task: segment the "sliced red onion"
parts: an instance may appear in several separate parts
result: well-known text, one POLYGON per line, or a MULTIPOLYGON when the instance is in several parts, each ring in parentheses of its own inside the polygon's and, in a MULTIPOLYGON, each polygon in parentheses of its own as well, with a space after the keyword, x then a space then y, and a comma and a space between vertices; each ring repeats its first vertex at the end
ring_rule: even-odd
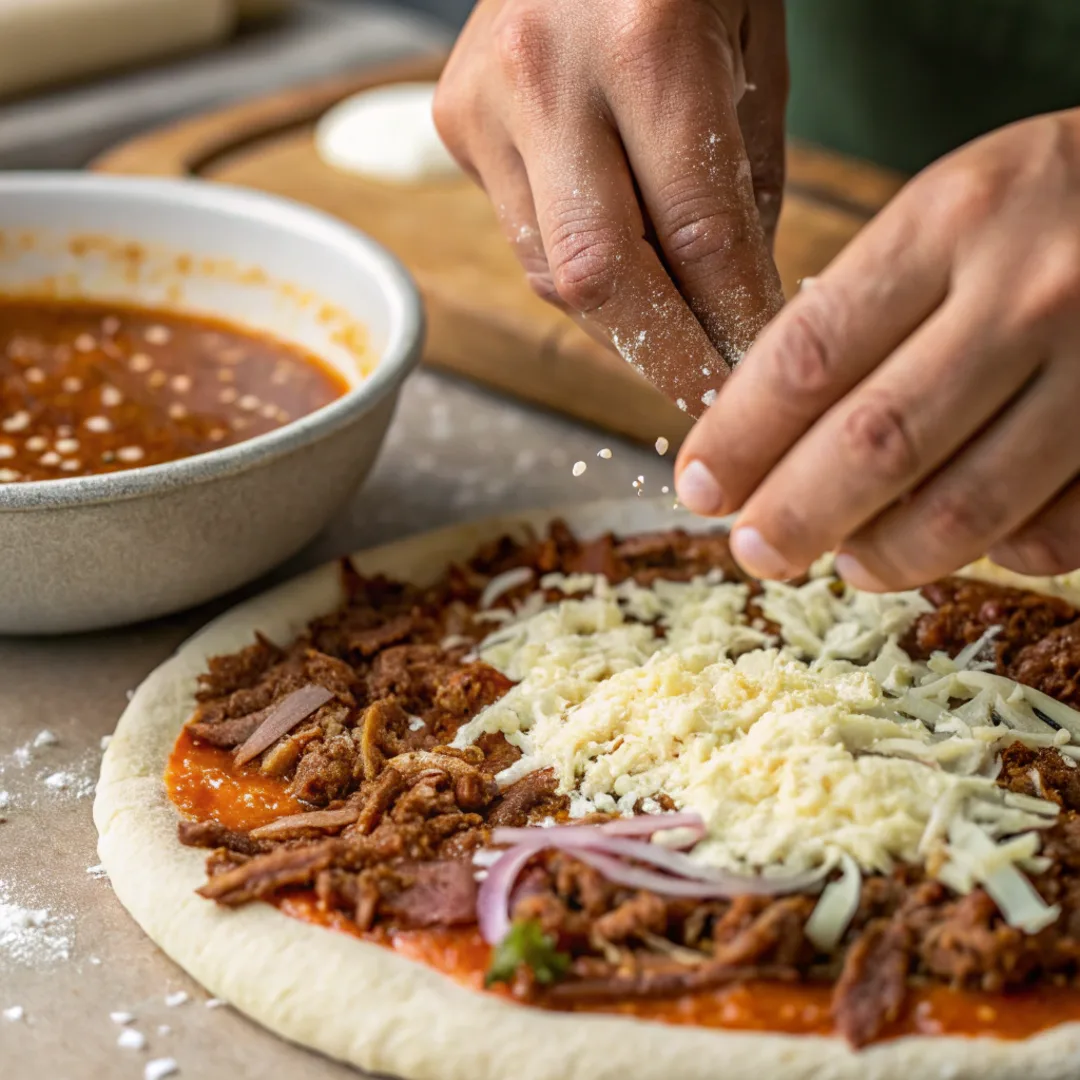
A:
POLYGON ((491 869, 478 898, 478 919, 483 938, 493 944, 501 940, 509 928, 509 902, 515 880, 530 859, 544 849, 564 850, 597 870, 612 882, 669 896, 699 899, 728 898, 740 895, 774 895, 802 891, 820 883, 830 870, 828 866, 805 873, 773 877, 742 875, 699 865, 683 853, 653 843, 611 833, 610 826, 617 825, 622 833, 631 833, 636 820, 638 836, 677 827, 705 829, 700 817, 693 814, 673 815, 646 815, 598 826, 559 826, 548 828, 496 828, 492 833, 493 845, 514 844, 491 869), (649 865, 639 866, 625 860, 649 865))
POLYGON ((310 684, 291 693, 274 706, 266 718, 245 742, 235 752, 234 760, 237 765, 243 765, 265 750, 304 719, 334 697, 333 692, 317 684, 310 684))
MULTIPOLYGON (((680 878, 710 885, 710 895, 760 894, 769 895, 785 891, 796 891, 820 879, 821 873, 816 870, 810 873, 772 878, 741 874, 701 865, 681 852, 650 842, 600 835, 599 829, 581 826, 539 830, 527 829, 494 829, 491 840, 496 845, 513 843, 519 838, 510 834, 542 832, 556 835, 535 838, 531 835, 516 845, 534 850, 555 849, 570 851, 576 855, 583 850, 634 860, 657 867, 680 878), (726 892, 716 892, 720 887, 726 892)), ((672 882, 670 877, 660 876, 660 882, 672 882)))
POLYGON ((728 898, 746 894, 775 896, 790 892, 802 891, 821 881, 827 870, 823 868, 802 874, 771 878, 729 874, 725 880, 677 878, 642 867, 632 865, 601 850, 575 849, 572 855, 600 872, 611 882, 672 897, 698 899, 728 898))
POLYGON ((705 836, 706 828, 704 822, 700 815, 694 812, 678 812, 680 813, 646 814, 616 819, 597 826, 605 835, 622 836, 650 836, 658 832, 679 829, 691 830, 695 833, 693 843, 705 836))
POLYGON ((503 940, 510 928, 509 905, 510 896, 513 886, 524 867, 537 852, 537 847, 518 847, 508 851, 488 869, 486 877, 480 885, 477 896, 477 919, 482 938, 494 946, 503 940))

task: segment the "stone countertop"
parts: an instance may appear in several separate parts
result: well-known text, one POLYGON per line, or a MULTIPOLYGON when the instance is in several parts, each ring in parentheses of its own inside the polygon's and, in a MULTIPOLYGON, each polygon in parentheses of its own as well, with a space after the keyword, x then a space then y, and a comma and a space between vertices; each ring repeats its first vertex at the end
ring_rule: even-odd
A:
POLYGON ((280 1041, 228 1008, 206 1010, 207 995, 148 940, 117 902, 107 880, 87 871, 98 863, 90 808, 103 737, 111 732, 132 688, 205 621, 252 591, 343 553, 453 522, 507 511, 634 494, 633 481, 643 475, 646 496, 670 484, 671 454, 666 458, 443 376, 421 371, 410 380, 379 464, 367 483, 327 531, 289 565, 245 591, 198 610, 129 629, 56 639, 0 640, 0 794, 0 887, 0 1074, 7 1080, 139 1080, 150 1058, 174 1057, 184 1077, 219 1080, 288 1076, 292 1080, 353 1076, 357 1073, 280 1041), (116 1046, 121 1029, 108 1016, 113 1011, 131 1012, 148 1045, 141 1052, 116 1046), (37 928, 12 927, 7 905, 44 913, 37 928), (164 997, 185 990, 190 1000, 170 1008, 164 997), (56 744, 33 746, 44 730, 56 735, 56 744), (584 475, 574 478, 570 470, 577 459, 589 465, 584 475), (22 1007, 22 1019, 5 1019, 3 1010, 22 1007), (614 451, 610 461, 596 457, 604 445, 614 451))

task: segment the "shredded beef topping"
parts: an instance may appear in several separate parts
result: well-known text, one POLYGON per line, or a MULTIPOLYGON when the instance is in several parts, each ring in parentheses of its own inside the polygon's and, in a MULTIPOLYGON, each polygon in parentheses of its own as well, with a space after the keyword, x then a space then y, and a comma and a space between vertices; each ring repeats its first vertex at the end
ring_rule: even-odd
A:
MULTIPOLYGON (((678 532, 581 542, 557 522, 547 537, 523 543, 502 537, 428 589, 359 575, 348 560, 341 565, 347 601, 286 648, 260 637, 240 653, 210 660, 187 731, 199 741, 230 750, 244 743, 286 697, 314 684, 334 695, 306 716, 242 768, 282 778, 309 810, 248 833, 230 832, 214 822, 181 822, 181 842, 213 850, 202 895, 230 907, 307 888, 322 908, 351 918, 360 929, 470 925, 475 919, 478 850, 487 846, 492 828, 565 820, 569 806, 550 770, 528 774, 500 792, 493 778, 518 760, 520 752, 500 735, 487 735, 467 751, 448 748, 459 727, 512 688, 509 679, 470 655, 492 626, 475 617, 484 586, 496 575, 526 566, 533 578, 500 596, 499 604, 520 602, 547 572, 602 574, 612 581, 684 580, 719 569, 728 579, 747 580, 730 555, 726 535, 691 536, 678 532)), ((958 897, 911 865, 864 879, 858 910, 836 951, 821 954, 803 933, 816 896, 738 897, 729 901, 679 901, 615 884, 565 852, 545 851, 527 865, 510 900, 513 919, 533 922, 568 961, 563 978, 544 986, 523 965, 512 981, 512 992, 527 1001, 559 1006, 696 992, 751 978, 830 983, 836 1029, 857 1047, 879 1038, 898 1015, 913 981, 992 991, 1080 979, 1080 770, 1053 749, 1032 749, 1017 743, 1004 750, 998 783, 1016 793, 1055 800, 1063 813, 1043 837, 1051 868, 1030 877, 1043 899, 1062 908, 1058 921, 1032 936, 1005 925, 997 907, 981 889, 958 897)), ((941 650, 952 656, 996 626, 992 647, 996 671, 1080 707, 1080 619, 1064 601, 953 577, 922 590, 935 609, 919 618, 901 645, 917 658, 941 650)), ((747 620, 759 619, 757 582, 750 581, 747 620)))

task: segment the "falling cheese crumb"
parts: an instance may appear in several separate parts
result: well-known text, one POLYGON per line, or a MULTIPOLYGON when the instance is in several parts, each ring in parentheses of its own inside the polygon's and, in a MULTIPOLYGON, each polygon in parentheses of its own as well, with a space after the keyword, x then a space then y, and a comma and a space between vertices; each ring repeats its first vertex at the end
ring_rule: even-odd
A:
POLYGON ((669 440, 662 436, 657 438, 655 445, 656 452, 661 456, 665 455, 669 448, 669 440))
POLYGON ((147 1041, 144 1035, 135 1029, 131 1028, 125 1028, 118 1037, 117 1042, 117 1047, 138 1051, 142 1050, 146 1047, 147 1041))
POLYGON ((584 461, 578 460, 580 461, 575 462, 572 468, 572 473, 574 477, 578 477, 585 473, 587 466, 584 461))
POLYGON ((707 407, 711 407, 714 403, 717 397, 717 391, 714 389, 708 389, 701 397, 702 403, 707 407))
POLYGON ((612 458, 612 450, 609 448, 603 448, 598 451, 597 456, 598 457, 605 460, 608 460, 612 458))

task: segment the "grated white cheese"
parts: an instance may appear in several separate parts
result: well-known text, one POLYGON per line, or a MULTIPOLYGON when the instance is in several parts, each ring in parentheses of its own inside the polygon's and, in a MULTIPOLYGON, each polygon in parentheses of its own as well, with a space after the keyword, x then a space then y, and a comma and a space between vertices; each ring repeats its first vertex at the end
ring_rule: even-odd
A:
POLYGON ((489 580, 483 591, 479 601, 480 610, 489 609, 504 594, 531 581, 535 573, 530 567, 517 567, 497 575, 489 580))
MULTIPOLYGON (((840 863, 845 873, 823 892, 809 930, 824 942, 840 940, 857 903, 862 872, 888 872, 897 862, 928 863, 947 885, 963 893, 982 883, 1012 924, 1026 929, 1056 918, 1017 867, 1038 867, 1039 831, 1053 822, 1058 807, 1042 799, 1012 795, 996 785, 1000 749, 1011 742, 1063 746, 1080 726, 1079 714, 1007 679, 973 668, 993 637, 988 634, 954 662, 941 655, 926 664, 915 663, 897 643, 929 605, 919 593, 861 594, 831 576, 831 561, 820 561, 807 585, 766 584, 758 603, 765 618, 781 627, 780 643, 746 623, 747 587, 710 576, 685 583, 659 581, 646 590, 630 581, 613 587, 604 580, 573 581, 575 597, 511 618, 480 645, 479 655, 518 684, 461 729, 454 744, 465 747, 486 732, 502 732, 523 757, 496 778, 503 786, 539 768, 552 768, 575 817, 598 811, 629 814, 663 794, 704 818, 708 830, 692 856, 712 866, 771 874, 840 863), (1066 730, 1054 731, 1039 718, 1038 708, 1066 730)), ((544 588, 561 587, 554 575, 541 581, 544 588)))

